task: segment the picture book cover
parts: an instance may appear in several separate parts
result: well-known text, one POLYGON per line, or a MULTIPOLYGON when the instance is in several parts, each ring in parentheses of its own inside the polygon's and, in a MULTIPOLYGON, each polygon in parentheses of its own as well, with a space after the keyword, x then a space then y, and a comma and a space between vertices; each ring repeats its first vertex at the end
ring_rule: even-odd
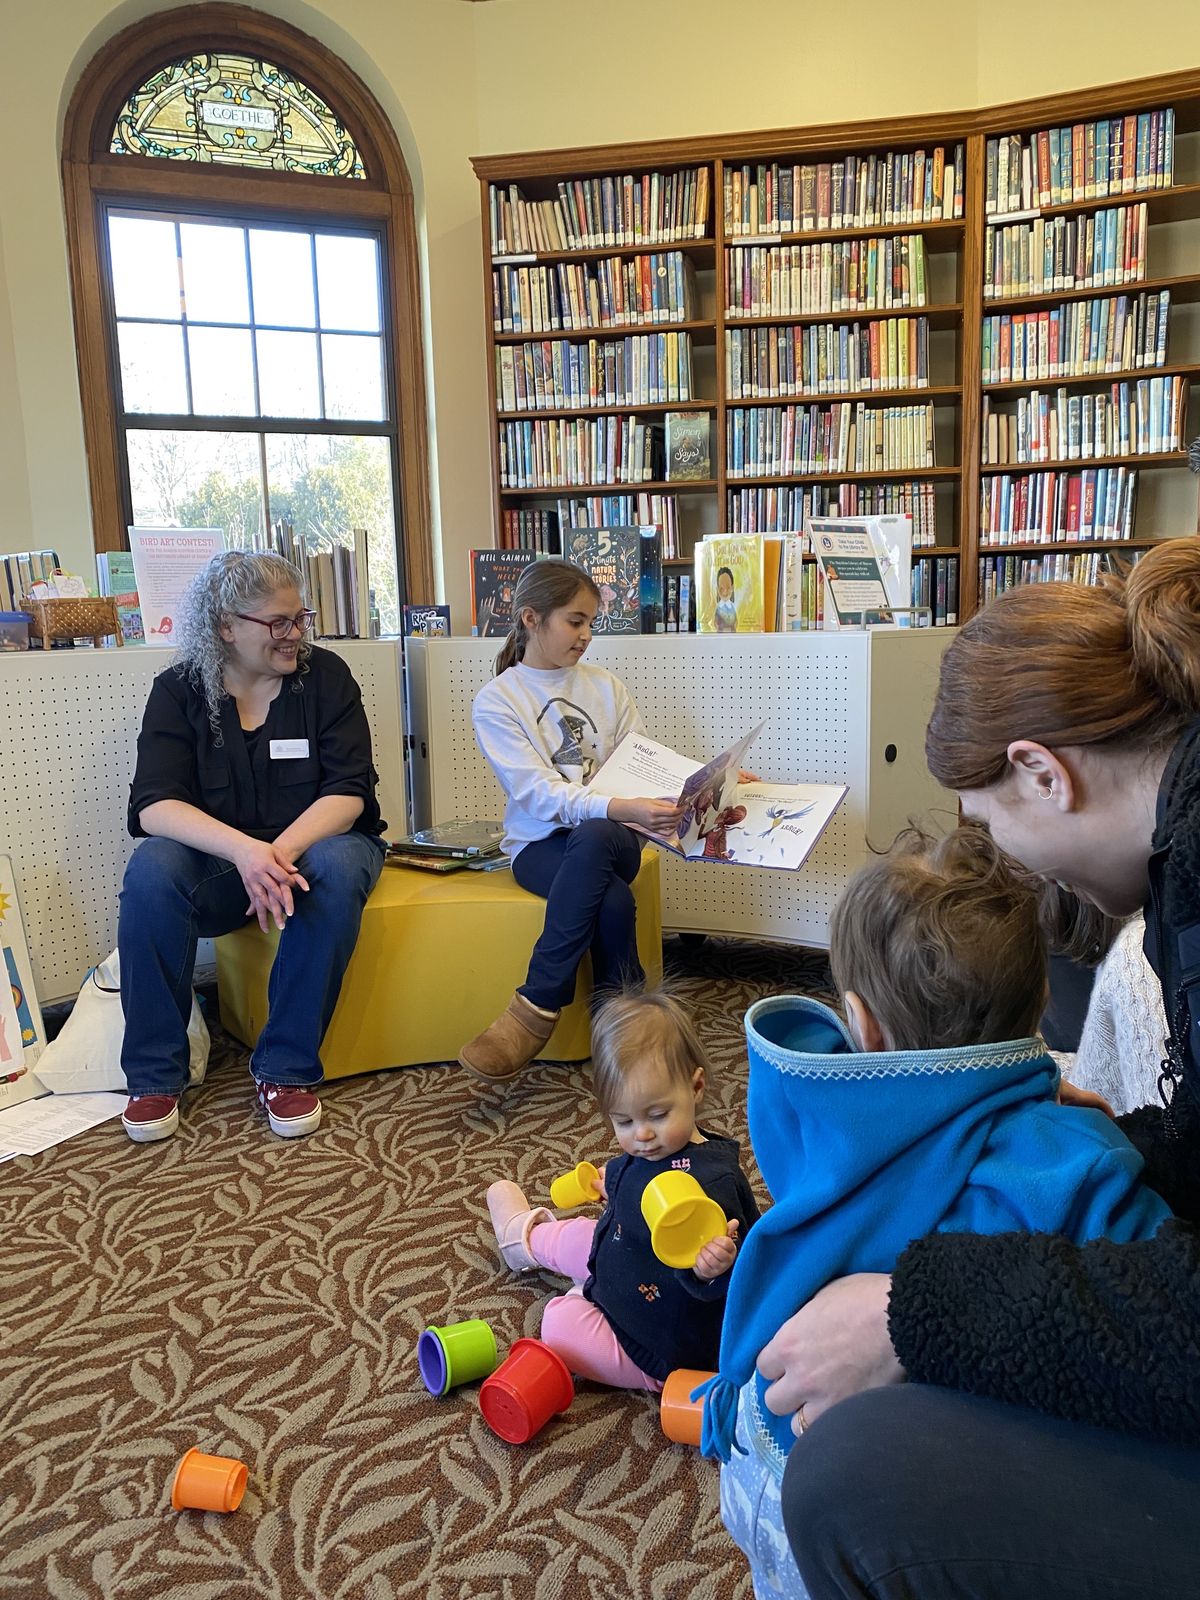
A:
POLYGON ((504 550, 487 549, 470 551, 472 634, 483 637, 503 637, 510 630, 513 593, 521 574, 528 565, 537 559, 537 553, 530 550, 504 550))
POLYGON ((44 1047, 45 1039, 43 1023, 35 990, 10 858, 0 855, 0 948, 4 954, 0 973, 0 1108, 18 1105, 45 1092, 33 1071, 44 1047))
POLYGON ((762 538, 755 535, 723 535, 703 539, 695 548, 695 563, 697 631, 705 633, 748 633, 764 631, 764 550, 762 538))
POLYGON ((705 480, 711 479, 710 434, 710 419, 707 412, 667 412, 666 417, 666 480, 671 482, 705 480))
POLYGON ((659 537, 657 527, 648 525, 610 528, 575 528, 565 532, 565 556, 587 572, 600 590, 600 604, 593 626, 594 634, 631 634, 663 631, 659 537))
POLYGON ((405 636, 430 637, 451 637, 450 612, 448 605, 415 605, 405 604, 403 608, 402 628, 405 636))
POLYGON ((126 642, 142 642, 145 634, 140 601, 136 585, 132 552, 126 551, 109 551, 98 553, 97 558, 101 594, 115 597, 122 634, 126 642))
POLYGON ((639 732, 627 735, 589 785, 601 793, 629 799, 649 795, 677 801, 683 811, 675 831, 669 838, 636 828, 656 843, 690 860, 797 870, 807 859, 848 792, 846 785, 765 783, 742 770, 747 751, 761 729, 761 725, 708 763, 698 764, 639 732))

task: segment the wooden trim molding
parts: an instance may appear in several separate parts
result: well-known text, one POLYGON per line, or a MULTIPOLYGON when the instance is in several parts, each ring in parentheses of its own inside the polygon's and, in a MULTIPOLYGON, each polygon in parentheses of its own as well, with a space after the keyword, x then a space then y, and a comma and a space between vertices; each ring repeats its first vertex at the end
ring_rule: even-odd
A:
POLYGON ((429 603, 435 596, 428 472, 428 441, 417 241, 412 185, 395 132, 371 90, 339 58, 311 36, 263 12, 220 1, 162 13, 129 27, 106 43, 83 71, 69 104, 64 122, 62 168, 75 332, 95 548, 122 549, 126 544, 122 448, 117 414, 115 354, 111 345, 102 207, 106 201, 165 203, 181 209, 237 208, 314 222, 364 223, 382 230, 388 267, 386 313, 390 323, 397 432, 403 599, 429 603), (131 155, 114 158, 108 145, 116 116, 129 91, 158 65, 177 56, 222 47, 262 54, 310 84, 334 106, 358 146, 366 174, 365 181, 281 173, 244 173, 228 166, 203 166, 131 155))

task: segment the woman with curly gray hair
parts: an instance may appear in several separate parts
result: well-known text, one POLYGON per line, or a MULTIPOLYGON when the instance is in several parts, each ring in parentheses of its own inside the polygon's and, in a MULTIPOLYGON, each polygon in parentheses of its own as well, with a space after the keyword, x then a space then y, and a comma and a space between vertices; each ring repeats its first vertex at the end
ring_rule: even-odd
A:
POLYGON ((197 940, 230 932, 253 914, 265 931, 272 919, 282 932, 269 986, 269 1014, 250 1062, 259 1101, 274 1132, 286 1138, 312 1132, 320 1123, 321 1046, 357 936, 363 906, 381 871, 383 851, 369 730, 358 685, 341 658, 308 642, 315 613, 303 607, 300 571, 276 554, 233 551, 212 558, 185 595, 178 656, 152 685, 140 734, 128 815, 130 834, 144 839, 126 867, 117 936, 126 1027, 121 1059, 131 1095, 122 1120, 130 1139, 148 1143, 174 1134, 188 1071, 187 1025, 197 940))

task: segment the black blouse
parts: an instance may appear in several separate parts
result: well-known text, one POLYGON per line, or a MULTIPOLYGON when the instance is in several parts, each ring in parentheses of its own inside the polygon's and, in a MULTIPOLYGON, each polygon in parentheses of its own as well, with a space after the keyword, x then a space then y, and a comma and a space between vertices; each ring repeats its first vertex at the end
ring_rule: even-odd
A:
POLYGON ((232 697, 221 701, 221 743, 217 742, 202 693, 172 667, 159 674, 152 685, 138 739, 136 767, 130 791, 128 826, 133 837, 144 837, 139 815, 147 806, 166 799, 180 800, 253 837, 272 841, 317 799, 331 794, 361 798, 364 806, 352 830, 379 836, 385 829, 375 793, 379 777, 372 764, 370 734, 358 684, 340 656, 314 646, 305 670, 285 679, 249 749, 232 697))

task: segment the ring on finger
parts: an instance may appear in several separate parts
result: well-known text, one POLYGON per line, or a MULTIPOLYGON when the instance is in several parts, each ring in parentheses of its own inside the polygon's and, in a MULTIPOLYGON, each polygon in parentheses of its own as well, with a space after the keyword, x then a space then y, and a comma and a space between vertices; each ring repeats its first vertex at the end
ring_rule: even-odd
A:
POLYGON ((798 1407, 797 1414, 800 1435, 802 1435, 807 1431, 809 1424, 805 1414, 805 1408, 803 1403, 798 1407))

